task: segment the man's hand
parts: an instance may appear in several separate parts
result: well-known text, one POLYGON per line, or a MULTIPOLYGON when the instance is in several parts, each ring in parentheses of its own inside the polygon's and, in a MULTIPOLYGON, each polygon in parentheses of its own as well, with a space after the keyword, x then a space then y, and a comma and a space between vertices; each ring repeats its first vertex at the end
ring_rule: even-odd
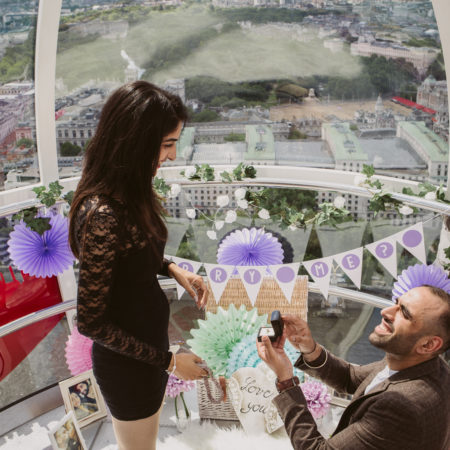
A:
POLYGON ((189 294, 195 301, 199 309, 204 309, 207 303, 209 294, 205 283, 202 276, 195 274, 184 269, 183 269, 174 263, 168 266, 168 271, 170 276, 174 278, 180 285, 184 287, 189 294))
POLYGON ((294 347, 299 350, 303 353, 310 354, 316 349, 316 345, 311 333, 311 332, 307 323, 299 317, 291 315, 284 315, 283 313, 282 318, 284 322, 284 332, 287 338, 294 347))
POLYGON ((256 342, 258 354, 263 361, 274 371, 280 381, 284 381, 293 377, 293 368, 292 364, 284 350, 284 346, 286 338, 284 335, 280 337, 272 344, 268 336, 262 336, 262 342, 256 342))

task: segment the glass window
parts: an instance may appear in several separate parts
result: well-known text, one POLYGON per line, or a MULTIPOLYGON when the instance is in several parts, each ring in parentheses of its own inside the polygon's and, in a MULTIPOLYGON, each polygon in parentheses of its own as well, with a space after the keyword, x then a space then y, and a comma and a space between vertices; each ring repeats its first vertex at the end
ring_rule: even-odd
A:
POLYGON ((35 126, 34 65, 37 11, 38 7, 38 1, 28 1, 12 0, 7 2, 2 2, 2 19, 0 23, 0 165, 1 169, 0 180, 0 190, 10 189, 38 182, 40 177, 37 168, 37 152, 35 126))

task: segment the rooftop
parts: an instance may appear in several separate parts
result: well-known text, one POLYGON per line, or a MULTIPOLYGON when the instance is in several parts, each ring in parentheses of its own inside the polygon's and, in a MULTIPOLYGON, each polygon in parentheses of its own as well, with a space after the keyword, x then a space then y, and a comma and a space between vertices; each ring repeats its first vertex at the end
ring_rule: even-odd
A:
POLYGON ((358 139, 354 133, 350 129, 350 124, 347 122, 343 123, 327 123, 322 125, 328 138, 327 140, 334 154, 336 161, 343 160, 348 160, 367 161, 368 155, 364 152, 358 139))

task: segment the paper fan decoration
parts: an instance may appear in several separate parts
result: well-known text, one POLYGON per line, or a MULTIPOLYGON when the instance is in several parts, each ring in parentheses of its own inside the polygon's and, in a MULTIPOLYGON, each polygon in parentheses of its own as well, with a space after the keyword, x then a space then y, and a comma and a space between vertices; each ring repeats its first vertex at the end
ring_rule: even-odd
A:
POLYGON ((68 367, 72 375, 75 376, 92 368, 92 363, 91 352, 93 341, 79 333, 78 329, 74 326, 71 334, 66 343, 65 354, 68 367))
POLYGON ((225 375, 229 356, 235 345, 245 337, 256 333, 260 327, 267 324, 267 314, 259 316, 256 307, 248 312, 242 304, 238 310, 232 303, 227 311, 219 307, 216 314, 206 313, 206 320, 198 320, 199 328, 190 330, 193 338, 187 341, 193 352, 205 360, 213 372, 214 376, 225 375))
POLYGON ((217 254, 217 260, 218 264, 237 266, 261 266, 282 264, 284 255, 282 245, 276 237, 260 228, 243 229, 234 231, 224 238, 219 246, 217 254))
POLYGON ((443 271, 440 267, 433 265, 416 264, 405 269, 394 284, 392 292, 392 300, 394 301, 399 297, 411 289, 425 285, 433 286, 441 289, 450 294, 450 281, 445 271, 443 271))
MULTIPOLYGON (((244 367, 257 367, 262 361, 257 353, 256 340, 257 333, 244 337, 240 342, 235 345, 228 359, 226 375, 228 379, 237 370, 244 367)), ((287 340, 285 346, 285 351, 292 363, 293 363, 298 359, 299 353, 287 340)), ((304 377, 303 372, 298 369, 294 368, 295 375, 297 375, 302 383, 304 377)))
POLYGON ((68 222, 66 218, 59 214, 50 215, 50 221, 51 229, 47 230, 41 235, 27 227, 23 221, 16 225, 10 234, 10 238, 8 242, 8 251, 12 261, 17 268, 27 274, 38 277, 50 277, 61 273, 73 264, 74 258, 69 246, 68 239, 68 222))

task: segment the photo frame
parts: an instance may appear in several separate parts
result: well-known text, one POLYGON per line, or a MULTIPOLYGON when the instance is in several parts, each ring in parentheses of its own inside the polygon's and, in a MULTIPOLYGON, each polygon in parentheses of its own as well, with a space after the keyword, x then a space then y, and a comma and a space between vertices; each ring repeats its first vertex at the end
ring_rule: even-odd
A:
POLYGON ((72 411, 76 420, 81 428, 90 423, 107 415, 105 403, 94 377, 92 369, 60 382, 59 384, 65 407, 67 412, 72 411))
POLYGON ((54 450, 88 450, 88 448, 81 433, 80 428, 75 418, 73 411, 71 410, 53 427, 49 430, 48 435, 54 450))

